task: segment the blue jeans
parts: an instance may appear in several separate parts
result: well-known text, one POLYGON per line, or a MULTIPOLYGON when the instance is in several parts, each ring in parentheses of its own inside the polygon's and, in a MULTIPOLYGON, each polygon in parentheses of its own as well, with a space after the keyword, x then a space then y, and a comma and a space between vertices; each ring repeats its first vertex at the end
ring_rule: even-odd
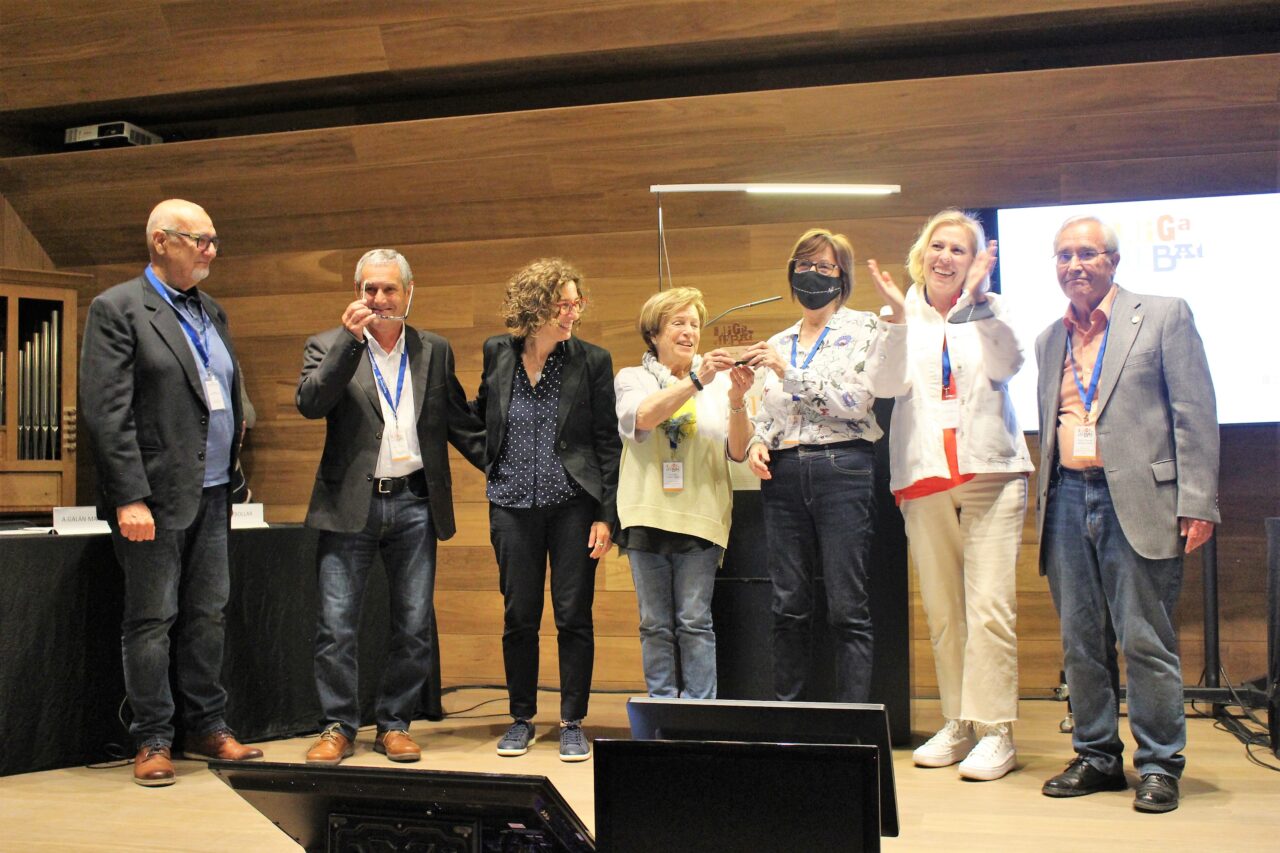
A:
POLYGON ((170 631, 176 623, 175 650, 177 684, 183 698, 183 719, 188 736, 202 735, 223 727, 228 695, 221 684, 225 628, 224 611, 229 596, 227 486, 203 488, 200 506, 190 527, 182 530, 157 529, 153 541, 132 542, 124 538, 112 521, 112 546, 124 573, 125 591, 122 630, 122 654, 126 692, 133 716, 129 731, 138 745, 171 746, 174 736, 173 715, 176 708, 170 684, 170 631))
POLYGON ((714 545, 697 553, 666 555, 631 549, 627 550, 639 607, 641 646, 646 683, 650 697, 716 698, 716 645, 711 609, 716 574, 723 548, 714 545))
POLYGON ((390 650, 379 688, 375 714, 378 731, 408 729, 431 666, 433 598, 436 557, 436 535, 427 500, 406 489, 392 496, 373 495, 365 528, 357 533, 321 532, 318 542, 318 620, 314 651, 314 670, 324 726, 338 722, 347 737, 354 738, 361 722, 358 695, 357 641, 368 571, 379 552, 387 573, 390 610, 390 650))
POLYGON ((873 486, 874 452, 861 442, 858 446, 815 449, 801 448, 771 452, 771 479, 762 481, 761 489, 772 585, 774 691, 779 700, 803 700, 810 667, 814 580, 821 574, 826 592, 829 623, 834 635, 837 702, 865 702, 869 700, 873 653, 873 634, 867 586, 869 554, 873 527, 873 486))
POLYGON ((1077 473, 1066 471, 1048 489, 1042 546, 1051 593, 1060 618, 1066 674, 1074 718, 1073 748, 1098 770, 1109 773, 1123 772, 1122 745, 1118 731, 1119 672, 1117 662, 1117 641, 1125 657, 1128 687, 1127 698, 1129 721, 1137 746, 1133 762, 1140 774, 1161 773, 1179 777, 1184 767, 1185 725, 1182 678, 1173 615, 1181 588, 1182 558, 1151 560, 1136 553, 1123 534, 1102 472, 1077 473))

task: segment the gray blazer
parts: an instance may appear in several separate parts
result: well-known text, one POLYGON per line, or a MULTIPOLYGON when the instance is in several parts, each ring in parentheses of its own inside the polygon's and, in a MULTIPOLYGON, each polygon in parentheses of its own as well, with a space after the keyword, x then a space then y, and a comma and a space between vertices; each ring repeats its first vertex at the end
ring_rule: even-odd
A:
MULTIPOLYGON (((203 492, 209 412, 197 365, 175 313, 144 277, 140 276, 106 290, 91 302, 85 325, 79 373, 79 419, 92 444, 98 476, 98 514, 114 524, 116 507, 144 499, 159 529, 185 530, 194 520, 203 492)), ((242 423, 240 370, 228 331, 226 313, 208 293, 201 291, 201 301, 211 323, 230 354, 234 370, 230 401, 236 426, 242 423)), ((233 439, 228 474, 235 468, 239 442, 233 439)))
MULTIPOLYGON (((1136 552, 1149 559, 1169 559, 1181 553, 1178 517, 1218 521, 1219 437, 1214 390, 1203 346, 1186 301, 1178 298, 1134 294, 1118 287, 1111 313, 1111 326, 1094 408, 1106 480, 1121 528, 1136 552)), ((1037 529, 1042 535, 1048 488, 1057 459, 1056 432, 1067 331, 1059 318, 1037 337, 1035 349, 1039 373, 1040 459, 1037 502, 1037 529)), ((1045 554, 1041 551, 1040 569, 1043 575, 1045 554)))
MULTIPOLYGON (((379 394, 367 353, 367 343, 357 340, 341 326, 308 339, 295 402, 305 418, 327 418, 326 438, 306 519, 307 526, 328 531, 354 533, 363 529, 367 520, 384 424, 379 394)), ((406 344, 420 446, 433 524, 439 540, 449 539, 456 533, 446 440, 469 458, 483 452, 483 424, 471 414, 463 391, 455 375, 453 350, 445 339, 435 334, 406 327, 406 344)))

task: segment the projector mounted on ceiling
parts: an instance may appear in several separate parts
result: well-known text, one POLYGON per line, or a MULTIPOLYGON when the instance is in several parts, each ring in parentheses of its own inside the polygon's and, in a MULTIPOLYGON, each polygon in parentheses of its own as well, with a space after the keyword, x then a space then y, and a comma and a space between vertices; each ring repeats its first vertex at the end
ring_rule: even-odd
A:
POLYGON ((83 126, 66 129, 64 135, 64 146, 72 148, 98 148, 139 146, 163 143, 163 138, 128 122, 118 121, 83 126))

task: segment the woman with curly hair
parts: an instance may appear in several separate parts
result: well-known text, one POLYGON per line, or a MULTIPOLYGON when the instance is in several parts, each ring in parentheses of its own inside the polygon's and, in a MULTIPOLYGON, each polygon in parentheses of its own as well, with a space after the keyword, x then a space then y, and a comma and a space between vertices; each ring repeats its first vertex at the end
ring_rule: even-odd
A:
POLYGON ((560 759, 579 762, 590 757, 590 745, 580 725, 587 712, 594 654, 592 611, 596 565, 611 544, 615 524, 620 442, 614 410, 613 371, 609 352, 573 336, 587 303, 581 273, 559 258, 532 261, 510 279, 501 311, 509 333, 492 337, 484 343, 482 380, 473 409, 486 423, 484 455, 477 461, 486 473, 490 528, 504 601, 503 656, 513 724, 499 742, 496 752, 504 756, 524 755, 537 738, 532 720, 537 710, 539 639, 548 557, 550 561, 552 606, 558 633, 560 689, 560 759))
POLYGON ((732 510, 732 490, 728 460, 742 461, 752 431, 743 398, 755 379, 750 368, 734 365, 734 356, 721 348, 699 356, 700 335, 707 313, 700 290, 681 286, 652 295, 641 310, 638 326, 647 348, 640 365, 622 369, 614 380, 619 428, 623 441, 618 503, 621 546, 628 556, 639 605, 642 660, 650 696, 708 699, 716 698, 716 650, 711 607, 716 572, 727 544, 732 510))

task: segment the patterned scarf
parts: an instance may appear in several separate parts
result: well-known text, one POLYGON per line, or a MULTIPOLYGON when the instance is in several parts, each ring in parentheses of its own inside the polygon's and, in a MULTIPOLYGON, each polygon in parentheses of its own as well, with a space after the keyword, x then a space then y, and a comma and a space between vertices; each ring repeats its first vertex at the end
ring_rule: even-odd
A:
MULTIPOLYGON (((691 398, 669 418, 661 423, 658 428, 665 434, 672 450, 676 449, 681 441, 696 434, 696 398, 691 398)), ((646 351, 642 358, 642 366, 657 379, 660 388, 665 389, 678 381, 671 371, 650 352, 646 351)), ((701 355, 694 355, 690 371, 697 372, 702 362, 701 355)))

